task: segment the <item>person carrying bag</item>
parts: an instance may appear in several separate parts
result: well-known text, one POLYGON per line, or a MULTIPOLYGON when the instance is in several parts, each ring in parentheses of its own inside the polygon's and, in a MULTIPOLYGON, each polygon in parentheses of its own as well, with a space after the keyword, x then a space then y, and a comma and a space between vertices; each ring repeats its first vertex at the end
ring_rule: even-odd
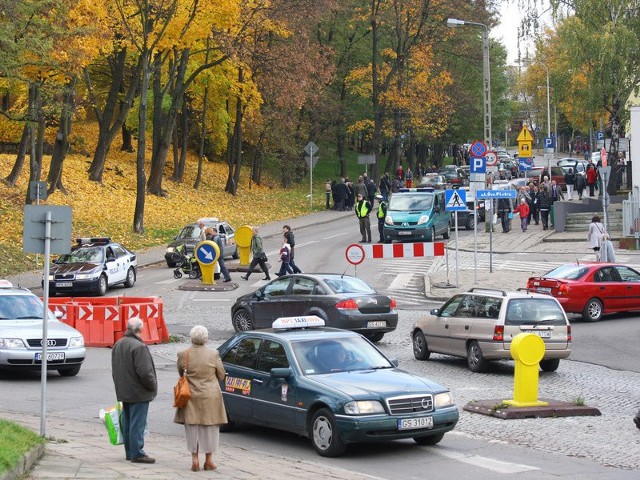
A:
POLYGON ((187 378, 188 367, 189 361, 189 350, 186 350, 186 364, 181 376, 174 387, 174 402, 173 406, 177 408, 184 408, 191 397, 189 385, 187 378))

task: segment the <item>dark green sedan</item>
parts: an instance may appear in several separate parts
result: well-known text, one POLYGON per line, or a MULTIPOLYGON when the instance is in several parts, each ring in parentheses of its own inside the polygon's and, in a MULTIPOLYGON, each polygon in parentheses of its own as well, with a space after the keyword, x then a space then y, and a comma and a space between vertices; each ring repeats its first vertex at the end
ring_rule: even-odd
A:
POLYGON ((323 321, 317 317, 289 317, 276 320, 272 328, 238 333, 218 348, 227 373, 221 385, 230 423, 222 429, 229 430, 237 423, 254 424, 292 432, 310 438, 318 454, 328 457, 342 455, 348 444, 411 438, 420 445, 433 445, 442 440, 444 434, 455 427, 460 415, 448 389, 427 379, 400 370, 371 343, 358 333, 325 327, 323 321))

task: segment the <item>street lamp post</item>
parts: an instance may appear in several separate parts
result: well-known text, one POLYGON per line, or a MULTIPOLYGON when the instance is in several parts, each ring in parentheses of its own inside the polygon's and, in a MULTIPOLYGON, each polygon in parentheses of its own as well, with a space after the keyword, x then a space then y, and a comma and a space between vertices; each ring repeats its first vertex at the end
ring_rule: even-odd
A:
POLYGON ((452 18, 447 18, 447 26, 453 28, 463 26, 472 26, 479 27, 483 29, 482 39, 483 43, 483 84, 484 88, 483 101, 484 135, 484 140, 490 150, 492 149, 491 104, 490 75, 489 50, 489 34, 487 26, 481 23, 460 20, 452 18))

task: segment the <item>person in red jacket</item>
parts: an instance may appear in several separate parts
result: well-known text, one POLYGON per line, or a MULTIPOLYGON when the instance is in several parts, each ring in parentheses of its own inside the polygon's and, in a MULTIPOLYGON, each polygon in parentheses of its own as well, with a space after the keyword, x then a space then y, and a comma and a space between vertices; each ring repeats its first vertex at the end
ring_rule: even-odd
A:
POLYGON ((594 189, 596 185, 598 175, 595 166, 592 164, 588 164, 586 174, 587 184, 589 188, 589 196, 592 197, 594 196, 594 189))
POLYGON ((528 222, 528 218, 530 210, 529 206, 526 202, 526 198, 522 197, 519 205, 514 209, 514 213, 518 213, 520 217, 521 227, 522 231, 525 232, 527 231, 528 222))

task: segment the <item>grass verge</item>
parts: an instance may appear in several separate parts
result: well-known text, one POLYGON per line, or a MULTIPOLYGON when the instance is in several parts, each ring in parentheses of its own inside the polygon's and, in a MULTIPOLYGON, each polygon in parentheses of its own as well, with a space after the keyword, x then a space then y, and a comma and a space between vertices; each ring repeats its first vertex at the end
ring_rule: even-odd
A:
POLYGON ((44 443, 45 440, 34 432, 8 420, 0 419, 0 475, 16 466, 23 455, 36 446, 44 443))

